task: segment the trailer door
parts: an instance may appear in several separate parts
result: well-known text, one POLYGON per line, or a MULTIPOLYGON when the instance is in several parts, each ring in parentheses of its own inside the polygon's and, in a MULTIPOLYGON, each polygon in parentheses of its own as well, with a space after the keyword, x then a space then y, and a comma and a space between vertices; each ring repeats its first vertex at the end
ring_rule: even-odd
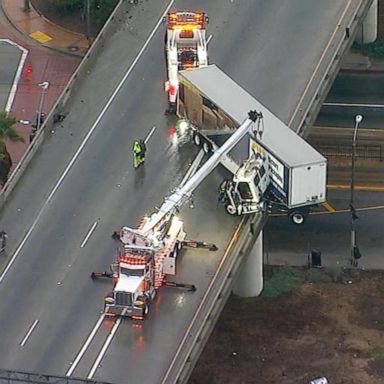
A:
POLYGON ((290 202, 291 207, 295 207, 305 205, 317 204, 325 201, 326 197, 326 163, 318 163, 318 164, 296 167, 291 170, 291 179, 290 202))

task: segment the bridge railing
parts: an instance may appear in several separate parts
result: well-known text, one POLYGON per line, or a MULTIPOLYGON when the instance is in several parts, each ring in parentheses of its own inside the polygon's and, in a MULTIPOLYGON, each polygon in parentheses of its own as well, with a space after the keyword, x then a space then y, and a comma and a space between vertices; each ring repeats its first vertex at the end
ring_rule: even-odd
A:
MULTIPOLYGON (((326 157, 339 157, 352 158, 352 145, 350 144, 337 143, 337 144, 312 143, 313 147, 314 147, 322 154, 326 157)), ((356 145, 355 157, 362 159, 383 161, 384 157, 384 149, 382 144, 370 144, 360 144, 356 145)))
POLYGON ((0 384, 13 384, 17 383, 26 384, 45 384, 49 383, 54 384, 107 384, 109 383, 92 380, 86 379, 81 379, 63 376, 56 376, 45 374, 32 373, 0 369, 0 384))
POLYGON ((252 216, 244 216, 236 228, 233 238, 234 242, 227 250, 206 292, 205 293, 184 337, 180 343, 177 351, 167 370, 159 383, 164 384, 186 384, 190 375, 206 343, 229 296, 237 276, 244 261, 250 252, 260 233, 264 225, 267 218, 266 214, 256 214, 252 216))

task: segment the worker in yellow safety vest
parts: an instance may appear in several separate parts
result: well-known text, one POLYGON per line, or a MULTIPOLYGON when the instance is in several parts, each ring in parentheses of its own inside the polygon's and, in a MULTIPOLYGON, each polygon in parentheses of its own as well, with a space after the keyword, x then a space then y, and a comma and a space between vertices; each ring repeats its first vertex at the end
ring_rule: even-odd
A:
POLYGON ((145 159, 146 147, 145 142, 142 140, 135 140, 133 144, 133 156, 134 168, 136 168, 141 164, 143 163, 145 159))

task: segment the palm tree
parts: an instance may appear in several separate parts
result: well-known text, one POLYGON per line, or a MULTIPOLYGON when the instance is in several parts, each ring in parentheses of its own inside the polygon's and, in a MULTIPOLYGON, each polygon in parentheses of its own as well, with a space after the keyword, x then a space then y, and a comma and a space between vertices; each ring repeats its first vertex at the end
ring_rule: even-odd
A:
POLYGON ((9 116, 7 112, 3 111, 0 111, 0 182, 3 186, 7 180, 9 172, 11 168, 12 164, 11 156, 7 150, 5 140, 8 139, 13 142, 19 141, 24 142, 24 138, 19 135, 19 134, 13 126, 18 121, 13 117, 9 116))

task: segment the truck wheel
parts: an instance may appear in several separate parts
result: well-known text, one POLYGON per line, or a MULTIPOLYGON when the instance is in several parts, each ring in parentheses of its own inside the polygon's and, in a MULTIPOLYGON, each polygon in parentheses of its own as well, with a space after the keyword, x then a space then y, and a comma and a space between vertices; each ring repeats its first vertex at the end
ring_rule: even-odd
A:
POLYGON ((193 140, 195 144, 195 145, 200 146, 201 144, 201 139, 200 135, 196 132, 194 132, 193 136, 193 140))
POLYGON ((157 291, 155 290, 157 289, 152 288, 150 294, 150 298, 152 302, 154 299, 155 299, 157 291))
POLYGON ((237 212, 236 208, 232 205, 230 204, 229 203, 226 207, 227 212, 231 215, 235 215, 237 212))
POLYGON ((208 154, 212 151, 212 150, 211 146, 209 142, 206 141, 204 142, 202 147, 205 153, 208 154))
POLYGON ((293 224, 298 225, 303 225, 306 219, 306 215, 304 213, 297 211, 295 211, 290 214, 290 218, 293 224))
POLYGON ((146 305, 145 306, 143 309, 143 316, 144 318, 148 316, 149 312, 149 307, 150 306, 146 305))

